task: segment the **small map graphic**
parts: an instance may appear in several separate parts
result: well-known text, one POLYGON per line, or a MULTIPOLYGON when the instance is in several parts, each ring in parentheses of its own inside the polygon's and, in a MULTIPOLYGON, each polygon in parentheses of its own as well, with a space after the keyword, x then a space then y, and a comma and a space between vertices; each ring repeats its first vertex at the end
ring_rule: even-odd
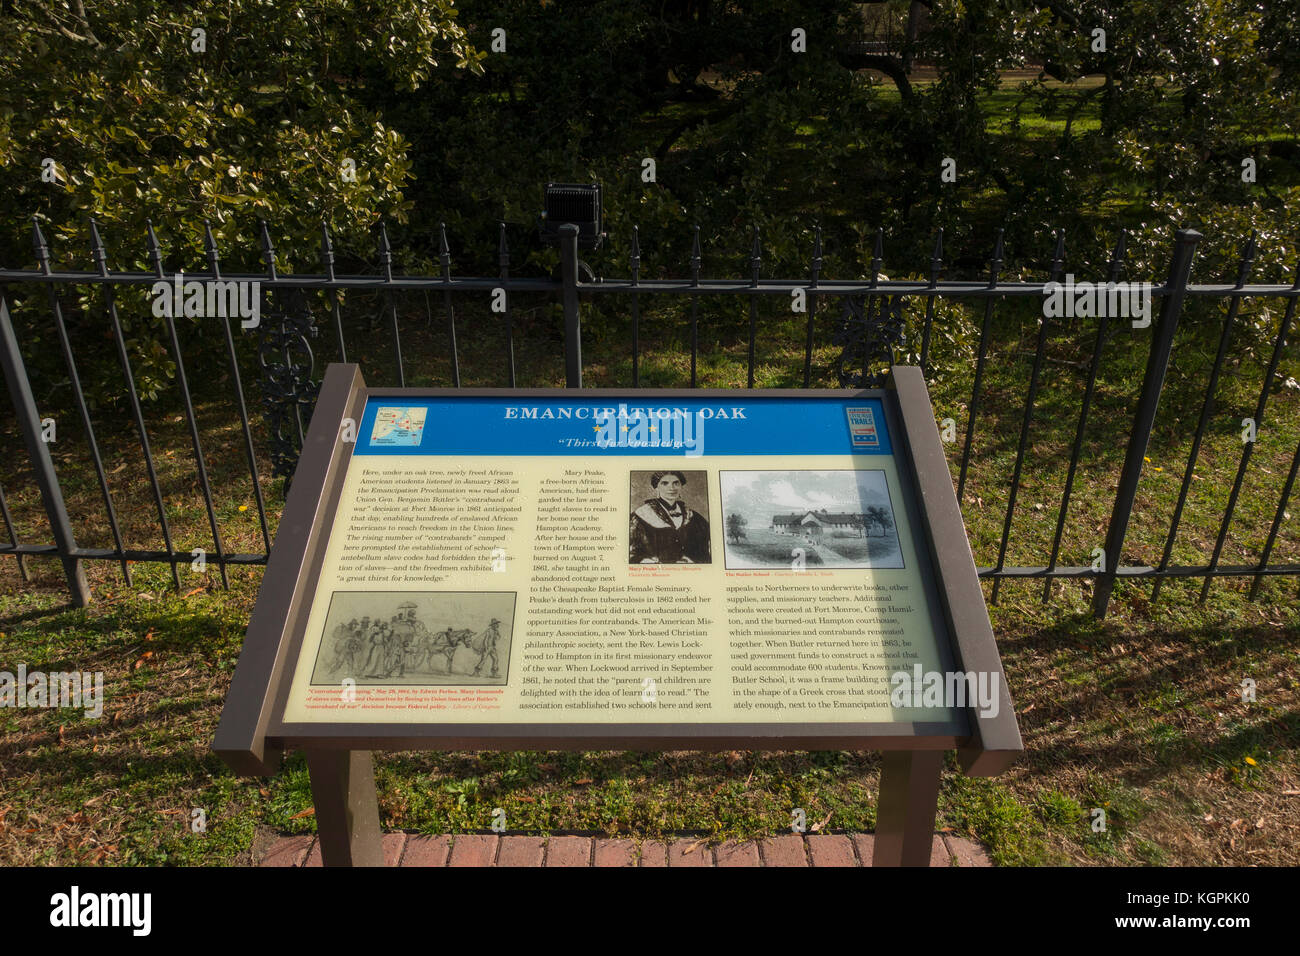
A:
POLYGON ((371 438, 371 446, 418 446, 421 442, 427 411, 427 407, 386 407, 381 406, 377 410, 371 438))

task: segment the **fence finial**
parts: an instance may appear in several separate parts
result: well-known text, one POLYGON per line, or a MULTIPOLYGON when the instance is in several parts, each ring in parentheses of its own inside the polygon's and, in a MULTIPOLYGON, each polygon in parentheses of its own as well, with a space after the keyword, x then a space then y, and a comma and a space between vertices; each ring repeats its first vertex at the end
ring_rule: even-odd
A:
POLYGON ((444 280, 450 280, 450 254, 446 231, 445 222, 440 222, 439 225, 440 234, 439 239, 439 258, 443 273, 444 280))
POLYGON ((823 262, 822 230, 819 223, 815 223, 814 228, 814 245, 813 256, 811 264, 811 287, 816 288, 818 284, 823 262))
POLYGON ((209 221, 205 219, 204 223, 205 231, 205 248, 212 273, 214 279, 220 279, 219 260, 219 254, 213 233, 209 221))
POLYGON ((146 219, 147 237, 147 243, 149 255, 157 277, 162 278, 164 274, 161 249, 151 220, 146 219))
POLYGON ((699 284, 699 278, 701 263, 700 228, 697 223, 693 228, 693 237, 692 252, 690 262, 692 277, 691 285, 696 288, 699 284))
POLYGON ((638 227, 634 225, 632 228, 632 241, 630 263, 632 282, 634 286, 638 283, 639 279, 640 260, 639 231, 638 227))
POLYGON ((997 236, 994 253, 990 263, 990 276, 988 286, 991 289, 996 287, 997 279, 1003 262, 1004 252, 1004 230, 1000 227, 997 232, 997 236))
POLYGON ((40 227, 38 217, 33 215, 33 243, 38 263, 43 274, 47 275, 51 274, 49 247, 40 227))
POLYGON ((89 218, 91 250, 97 273, 101 276, 107 276, 108 272, 106 263, 107 255, 94 217, 89 218))
POLYGON ((750 257, 751 271, 751 286, 755 287, 759 284, 759 280, 761 263, 761 252, 759 228, 756 224, 753 228, 753 239, 750 257))
POLYGON ((260 223, 261 239, 263 247, 263 255, 267 266, 269 278, 274 282, 277 278, 276 266, 275 259, 275 252, 269 232, 269 228, 266 219, 261 219, 260 223))
POLYGON ((930 288, 936 288, 937 284, 938 278, 942 271, 943 261, 943 229, 939 228, 937 232, 935 243, 932 254, 930 266, 930 288))
POLYGON ((507 230, 505 220, 499 220, 499 244, 498 249, 499 265, 503 272, 509 268, 510 261, 509 252, 507 241, 507 230))
POLYGON ((322 218, 321 225, 321 250, 320 257, 328 280, 332 282, 335 278, 334 267, 334 252, 326 221, 322 218))
POLYGON ((1126 253, 1126 233, 1125 229, 1120 229, 1110 260, 1108 281, 1117 282, 1122 270, 1126 253))
POLYGON ((384 273, 385 281, 392 282, 392 255, 391 246, 387 234, 385 221, 381 220, 379 224, 379 257, 384 273))
POLYGON ((1059 282, 1063 273, 1065 250, 1063 229, 1056 229, 1056 242, 1054 251, 1052 264, 1049 272, 1049 281, 1059 282))
POLYGON ((872 273, 871 284, 873 288, 877 285, 880 272, 883 262, 883 227, 878 227, 875 236, 871 266, 872 273))
POLYGON ((1252 230, 1250 235, 1246 242, 1240 262, 1236 288, 1242 288, 1245 284, 1253 265, 1257 250, 1257 230, 1252 230))

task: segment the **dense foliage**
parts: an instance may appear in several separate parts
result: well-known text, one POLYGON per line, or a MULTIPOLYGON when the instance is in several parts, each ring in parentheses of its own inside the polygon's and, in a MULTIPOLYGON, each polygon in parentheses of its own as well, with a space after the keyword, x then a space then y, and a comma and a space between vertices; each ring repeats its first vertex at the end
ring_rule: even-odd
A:
MULTIPOLYGON (((753 226, 761 228, 764 274, 802 274, 809 265, 814 221, 826 230, 826 275, 866 275, 876 228, 885 230, 887 272, 924 270, 937 228, 944 228, 949 274, 984 269, 995 229, 1005 227, 1009 264, 1040 275, 1051 255, 1053 229, 1065 228, 1072 269, 1101 268, 1120 227, 1131 230, 1132 275, 1158 277, 1166 266, 1170 231, 1185 224, 1207 231, 1206 267, 1227 275, 1245 233, 1261 231, 1260 273, 1293 268, 1300 215, 1300 85, 1295 23, 1281 0, 1105 0, 852 3, 839 0, 729 4, 707 0, 528 2, 517 0, 383 0, 360 9, 337 0, 301 7, 264 0, 236 0, 224 5, 30 1, 5 4, 0 34, 0 262, 27 267, 32 261, 26 216, 41 215, 58 258, 86 264, 86 216, 97 215, 120 266, 147 267, 143 224, 152 218, 172 265, 199 267, 203 221, 210 220, 229 267, 261 268, 257 220, 267 218, 282 268, 316 269, 322 219, 353 268, 373 268, 375 224, 388 220, 401 265, 426 267, 436 260, 438 221, 446 220, 460 270, 494 273, 498 219, 508 222, 516 272, 550 270, 555 257, 533 238, 542 184, 549 180, 602 181, 611 241, 592 263, 604 272, 625 272, 631 225, 640 226, 644 275, 685 273, 693 223, 701 226, 707 273, 743 276, 753 226), (945 157, 955 160, 956 182, 940 177, 945 157), (55 161, 55 182, 41 180, 46 158, 55 161), (1254 163, 1255 182, 1242 181, 1244 160, 1254 163), (642 178, 647 158, 655 161, 655 181, 642 178)), ((143 336, 133 344, 155 383, 168 362, 143 336)))

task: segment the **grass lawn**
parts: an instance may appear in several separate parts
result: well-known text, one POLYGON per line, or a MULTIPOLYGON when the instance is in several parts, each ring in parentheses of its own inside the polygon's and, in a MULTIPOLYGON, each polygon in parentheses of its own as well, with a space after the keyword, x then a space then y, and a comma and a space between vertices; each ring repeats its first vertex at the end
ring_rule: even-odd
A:
MULTIPOLYGON (((1041 581, 1005 582, 991 612, 1028 751, 1007 775, 993 780, 963 779, 950 764, 940 798, 940 824, 987 844, 997 864, 1300 864, 1300 625, 1295 578, 1270 578, 1253 604, 1246 600, 1247 580, 1217 580, 1206 603, 1196 603, 1201 580, 1175 581, 1152 603, 1148 584, 1120 584, 1104 622, 1088 614, 1091 581, 1058 582, 1044 605, 1041 581), (1242 703, 1240 686, 1247 676, 1257 682, 1257 702, 1242 703), (1092 832, 1093 808, 1106 810, 1106 830, 1092 832)), ((129 588, 112 562, 88 563, 96 601, 86 610, 69 609, 56 562, 30 559, 31 583, 22 583, 15 560, 0 561, 0 669, 104 671, 108 703, 98 722, 66 710, 0 710, 0 864, 249 863, 276 833, 314 829, 305 765, 296 754, 273 780, 235 779, 208 750, 263 571, 232 566, 228 592, 212 564, 204 576, 182 564, 179 594, 165 566, 137 563, 129 588), (204 812, 206 833, 189 829, 196 809, 204 812)), ((797 806, 826 831, 874 827, 879 757, 852 753, 546 753, 383 754, 376 759, 383 826, 435 833, 486 829, 497 806, 516 831, 591 831, 645 837, 689 830, 721 839, 780 833, 797 806)), ((994 565, 1006 532, 1008 566, 1046 563, 1075 431, 1092 325, 1061 326, 1051 335, 1016 511, 1006 527, 1005 504, 1019 438, 1035 325, 1013 307, 996 318, 963 507, 977 563, 994 565)), ((1219 329, 1216 306, 1189 310, 1176 349, 1130 528, 1127 564, 1158 562, 1180 487, 1219 329)), ((1148 339, 1120 328, 1107 348, 1062 542, 1060 563, 1084 565, 1103 538, 1148 339)), ((1242 453, 1240 418, 1252 412, 1268 351, 1243 334, 1217 393, 1172 560, 1205 563, 1242 453)), ((1221 560, 1227 565, 1256 561, 1300 434, 1300 390, 1274 390, 1221 560)), ((219 387, 199 398, 199 421, 226 550, 259 552, 262 539, 239 431, 219 387)), ((150 428, 178 551, 210 544, 206 513, 194 479, 187 434, 173 395, 149 410, 150 428)), ((979 311, 954 307, 936 328, 932 392, 937 418, 954 417, 959 438, 947 447, 954 479, 960 467, 979 311)), ((128 546, 159 547, 159 535, 138 449, 111 416, 99 415, 107 467, 128 546)), ((96 482, 71 415, 62 415, 55 455, 80 543, 111 545, 96 482)), ((683 316, 643 300, 643 385, 679 385, 690 377, 683 316)), ((700 326, 702 386, 743 387, 747 321, 738 302, 732 315, 709 313, 700 326)), ((628 319, 602 304, 590 308, 584 346, 588 385, 622 385, 631 381, 628 319)), ((555 310, 541 305, 517 313, 520 384, 561 385, 563 373, 555 310)), ((765 313, 759 338, 758 385, 793 386, 802 381, 802 323, 765 313)), ((501 384, 505 375, 498 318, 462 311, 461 370, 466 384, 501 384)), ((443 384, 450 373, 439 320, 426 330, 423 315, 407 320, 408 384, 443 384)), ((20 458, 0 461, 0 476, 23 541, 47 541, 39 502, 20 458)), ((382 326, 348 344, 372 383, 391 381, 391 349, 382 326)), ((830 384, 829 310, 819 321, 813 384, 830 384)), ((1300 535, 1288 511, 1272 561, 1300 562, 1300 535)), ((284 493, 263 459, 259 469, 273 529, 284 493)), ((57 383, 37 382, 42 409, 60 395, 57 383)), ((4 447, 19 447, 8 420, 0 425, 4 447)), ((1282 377, 1300 374, 1289 357, 1282 377)))

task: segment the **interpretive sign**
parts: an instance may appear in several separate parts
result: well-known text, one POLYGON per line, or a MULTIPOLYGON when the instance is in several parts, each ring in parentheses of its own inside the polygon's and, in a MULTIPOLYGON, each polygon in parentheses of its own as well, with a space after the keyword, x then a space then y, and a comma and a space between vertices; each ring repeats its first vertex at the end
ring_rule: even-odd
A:
POLYGON ((957 747, 970 773, 998 773, 1020 749, 1019 735, 923 382, 915 369, 895 369, 893 388, 867 391, 754 391, 366 389, 354 366, 329 367, 215 746, 238 771, 268 773, 279 750, 297 746, 319 751, 427 748, 657 748, 876 749, 939 754, 957 747))

